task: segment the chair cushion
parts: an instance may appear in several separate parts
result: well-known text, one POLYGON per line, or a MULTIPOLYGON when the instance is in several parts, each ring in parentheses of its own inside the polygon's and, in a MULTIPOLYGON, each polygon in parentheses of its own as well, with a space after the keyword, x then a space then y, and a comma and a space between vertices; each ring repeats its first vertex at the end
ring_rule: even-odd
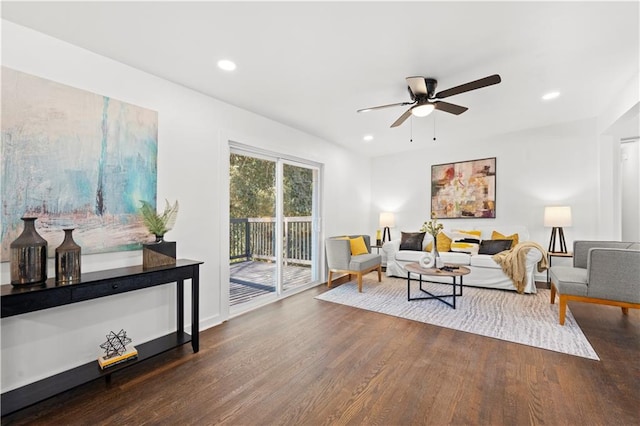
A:
POLYGON ((354 271, 362 271, 373 267, 380 264, 382 259, 381 255, 377 254, 361 254, 363 255, 352 256, 349 266, 349 270, 354 271))
POLYGON ((568 295, 587 296, 588 289, 587 282, 587 269, 583 268, 578 268, 566 266, 552 266, 549 270, 551 282, 554 283, 559 293, 568 295))

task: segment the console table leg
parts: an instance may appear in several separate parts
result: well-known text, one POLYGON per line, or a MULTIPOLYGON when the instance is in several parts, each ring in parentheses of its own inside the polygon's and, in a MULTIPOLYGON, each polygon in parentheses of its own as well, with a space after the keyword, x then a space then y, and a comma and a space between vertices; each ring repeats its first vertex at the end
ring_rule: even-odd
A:
POLYGON ((184 333, 184 280, 180 280, 176 282, 177 294, 177 330, 178 334, 184 333))
POLYGON ((192 344, 193 352, 196 353, 199 351, 199 269, 196 265, 193 269, 193 275, 191 279, 192 283, 192 308, 191 306, 192 314, 192 344))

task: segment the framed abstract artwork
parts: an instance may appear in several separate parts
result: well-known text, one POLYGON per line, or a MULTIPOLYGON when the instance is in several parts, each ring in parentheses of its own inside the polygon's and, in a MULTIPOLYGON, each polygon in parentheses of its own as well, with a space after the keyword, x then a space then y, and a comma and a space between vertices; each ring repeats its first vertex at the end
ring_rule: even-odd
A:
POLYGON ((61 228, 75 228, 74 239, 82 248, 82 254, 138 249, 150 237, 139 215, 140 200, 144 200, 156 207, 158 112, 4 67, 2 71, 1 226, 2 248, 1 261, 9 261, 9 245, 22 231, 21 216, 36 217, 37 231, 47 240, 50 257, 65 235, 61 228))
POLYGON ((436 218, 496 218, 496 157, 437 165, 432 165, 431 172, 431 212, 435 212, 436 218))

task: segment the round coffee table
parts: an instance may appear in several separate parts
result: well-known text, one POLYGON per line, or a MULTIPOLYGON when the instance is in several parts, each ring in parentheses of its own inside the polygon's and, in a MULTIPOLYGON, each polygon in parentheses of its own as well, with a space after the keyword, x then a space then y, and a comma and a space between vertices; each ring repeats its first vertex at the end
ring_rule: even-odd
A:
POLYGON ((470 269, 463 266, 448 264, 444 266, 456 268, 450 271, 436 268, 422 268, 417 262, 406 264, 405 268, 407 272, 407 293, 408 301, 419 300, 436 299, 455 309, 456 307, 456 296, 463 296, 463 276, 470 273, 470 269), (423 288, 423 283, 432 283, 444 285, 452 285, 452 294, 441 294, 437 295, 430 292, 423 288), (411 281, 418 281, 420 291, 429 295, 422 297, 411 297, 411 281), (422 277, 452 277, 452 284, 425 279, 422 277), (412 278, 411 273, 418 275, 418 279, 412 278), (453 298, 451 302, 444 299, 449 297, 453 298), (459 288, 459 294, 456 290, 457 285, 459 288))

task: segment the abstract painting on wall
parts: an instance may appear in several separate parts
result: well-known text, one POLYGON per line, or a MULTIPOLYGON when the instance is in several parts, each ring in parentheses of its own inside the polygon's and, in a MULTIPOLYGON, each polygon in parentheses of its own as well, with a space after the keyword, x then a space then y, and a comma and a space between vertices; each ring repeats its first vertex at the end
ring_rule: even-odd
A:
POLYGON ((496 218, 496 157, 484 159, 436 165, 432 165, 431 178, 431 211, 435 213, 437 218, 496 218))
POLYGON ((21 216, 37 217, 36 229, 49 243, 49 255, 53 255, 55 248, 62 242, 65 227, 75 228, 74 239, 82 248, 83 254, 139 249, 143 241, 148 241, 149 235, 139 216, 140 200, 149 201, 155 208, 157 177, 157 140, 158 118, 157 112, 7 68, 2 66, 2 178, 1 183, 2 261, 9 261, 9 245, 22 231, 21 216))

